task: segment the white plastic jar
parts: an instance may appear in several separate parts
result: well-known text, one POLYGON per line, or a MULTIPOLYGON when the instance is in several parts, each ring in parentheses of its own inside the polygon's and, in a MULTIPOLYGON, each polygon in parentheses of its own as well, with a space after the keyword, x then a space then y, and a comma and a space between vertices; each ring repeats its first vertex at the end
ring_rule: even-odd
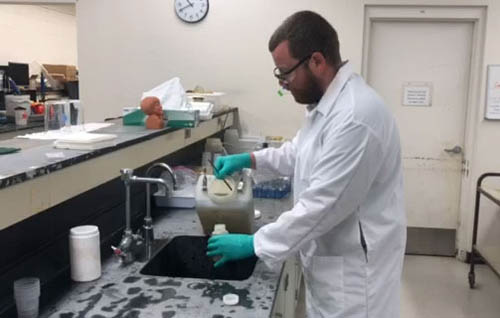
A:
MULTIPOLYGON (((229 233, 226 228, 226 225, 224 224, 215 224, 214 227, 214 229, 212 233, 212 236, 227 234, 229 233)), ((222 256, 215 256, 213 257, 212 258, 213 262, 215 263, 222 258, 220 257, 222 256)))
POLYGON ((71 277, 74 281, 81 282, 91 281, 97 279, 101 276, 100 242, 99 231, 97 226, 89 225, 73 227, 70 231, 69 240, 70 255, 71 277))

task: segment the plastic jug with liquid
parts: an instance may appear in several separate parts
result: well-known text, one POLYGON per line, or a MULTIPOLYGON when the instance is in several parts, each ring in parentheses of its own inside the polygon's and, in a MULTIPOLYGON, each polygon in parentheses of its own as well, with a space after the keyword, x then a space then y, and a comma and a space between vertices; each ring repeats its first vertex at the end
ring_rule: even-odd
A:
POLYGON ((235 233, 252 234, 254 230, 254 209, 252 188, 250 175, 242 173, 240 178, 229 177, 225 179, 229 184, 231 189, 221 180, 216 179, 214 175, 204 175, 200 176, 197 183, 195 192, 196 210, 206 236, 211 234, 215 224, 225 224, 228 232, 235 233))

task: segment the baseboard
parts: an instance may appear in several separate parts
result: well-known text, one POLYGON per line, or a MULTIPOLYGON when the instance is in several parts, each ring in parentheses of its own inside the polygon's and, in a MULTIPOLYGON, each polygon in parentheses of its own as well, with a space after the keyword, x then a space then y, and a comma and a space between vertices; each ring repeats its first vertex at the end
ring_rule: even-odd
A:
POLYGON ((448 256, 456 256, 456 229, 450 229, 428 228, 414 227, 407 227, 407 235, 406 254, 423 255, 448 256))

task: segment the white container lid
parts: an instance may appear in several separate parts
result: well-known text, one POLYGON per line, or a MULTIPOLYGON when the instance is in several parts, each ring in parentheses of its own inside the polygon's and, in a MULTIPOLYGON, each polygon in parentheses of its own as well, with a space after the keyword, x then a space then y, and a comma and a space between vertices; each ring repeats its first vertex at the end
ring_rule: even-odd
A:
POLYGON ((225 305, 229 305, 232 306, 238 304, 239 300, 239 296, 236 294, 227 294, 223 296, 223 301, 225 305))
POLYGON ((83 225, 85 226, 80 226, 74 227, 70 229, 70 235, 76 237, 83 237, 92 236, 100 233, 99 232, 98 227, 93 225, 83 225))
POLYGON ((256 209, 255 211, 254 209, 254 219, 258 219, 260 218, 262 214, 261 211, 256 209))

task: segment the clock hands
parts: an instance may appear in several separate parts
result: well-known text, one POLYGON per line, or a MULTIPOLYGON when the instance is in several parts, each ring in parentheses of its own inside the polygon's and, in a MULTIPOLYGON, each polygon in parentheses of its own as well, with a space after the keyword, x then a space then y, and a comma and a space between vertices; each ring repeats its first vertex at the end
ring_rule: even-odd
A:
POLYGON ((189 7, 193 7, 193 4, 188 0, 187 1, 188 5, 185 6, 179 9, 179 12, 181 12, 185 9, 189 7))
POLYGON ((203 20, 206 16, 208 12, 208 4, 209 0, 175 0, 174 3, 175 11, 178 17, 185 22, 191 23, 195 23, 203 20))
POLYGON ((185 9, 191 6, 189 5, 188 5, 184 7, 179 9, 179 12, 181 12, 185 9))
POLYGON ((179 12, 181 12, 185 9, 191 6, 192 5, 188 5, 179 9, 179 12))

